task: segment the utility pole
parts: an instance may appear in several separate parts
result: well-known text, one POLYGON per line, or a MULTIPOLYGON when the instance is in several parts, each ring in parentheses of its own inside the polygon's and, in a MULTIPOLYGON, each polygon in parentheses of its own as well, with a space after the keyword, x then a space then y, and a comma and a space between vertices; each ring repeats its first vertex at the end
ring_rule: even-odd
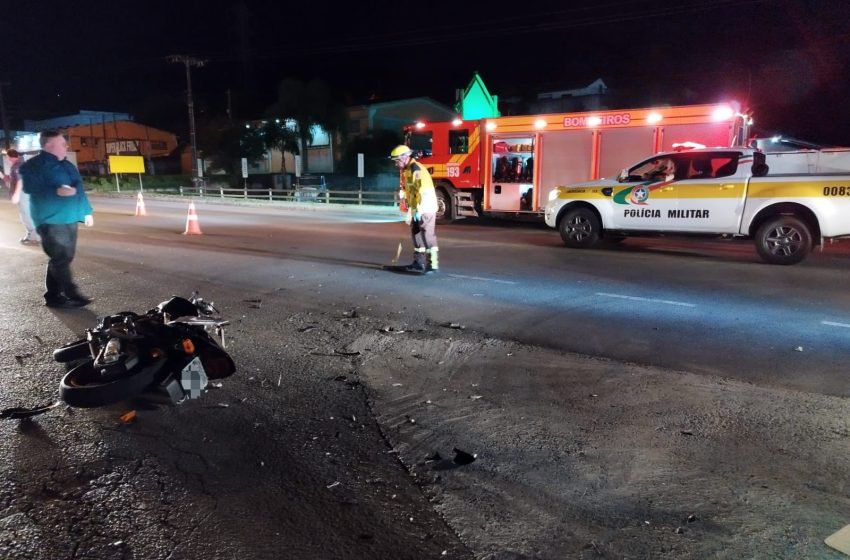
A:
POLYGON ((2 120, 2 126, 4 134, 4 141, 6 150, 10 149, 11 145, 10 132, 7 119, 4 100, 3 95, 3 87, 10 85, 8 82, 0 82, 0 120, 2 120))
POLYGON ((192 181, 197 183, 198 177, 198 157, 195 128, 194 107, 191 82, 191 76, 190 67, 203 67, 207 61, 198 59, 185 55, 173 55, 168 57, 169 61, 182 63, 185 64, 187 84, 187 100, 189 119, 190 139, 192 154, 192 181))

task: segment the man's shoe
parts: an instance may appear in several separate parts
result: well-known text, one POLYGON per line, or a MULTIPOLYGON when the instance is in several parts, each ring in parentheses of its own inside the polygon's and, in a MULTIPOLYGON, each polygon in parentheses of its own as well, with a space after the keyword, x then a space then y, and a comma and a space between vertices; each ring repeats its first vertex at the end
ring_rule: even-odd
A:
POLYGON ((93 299, 80 295, 72 297, 66 297, 66 307, 83 307, 88 305, 92 303, 93 299))
POLYGON ((426 273, 426 266, 416 263, 412 264, 407 266, 404 270, 409 273, 424 274, 426 273))
POLYGON ((20 243, 24 245, 36 245, 40 244, 40 241, 35 239, 26 238, 22 238, 21 240, 20 238, 20 243))
POLYGON ((45 300, 45 306, 52 308, 61 308, 68 309, 84 307, 90 304, 93 300, 84 296, 80 296, 72 298, 64 296, 60 298, 51 298, 45 300))
POLYGON ((52 308, 65 308, 69 307, 68 304, 68 298, 63 296, 55 298, 45 298, 45 306, 52 308))

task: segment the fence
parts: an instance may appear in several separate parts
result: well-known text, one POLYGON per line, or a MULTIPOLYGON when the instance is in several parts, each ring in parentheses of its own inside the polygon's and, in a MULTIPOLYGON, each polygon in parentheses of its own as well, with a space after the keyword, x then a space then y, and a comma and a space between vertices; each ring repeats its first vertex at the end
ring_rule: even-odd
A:
POLYGON ((393 206, 398 204, 397 192, 340 190, 334 191, 328 190, 318 187, 304 187, 287 190, 260 188, 191 187, 179 186, 179 192, 180 196, 190 196, 211 197, 223 199, 262 200, 270 201, 305 202, 321 204, 376 205, 383 206, 393 206))

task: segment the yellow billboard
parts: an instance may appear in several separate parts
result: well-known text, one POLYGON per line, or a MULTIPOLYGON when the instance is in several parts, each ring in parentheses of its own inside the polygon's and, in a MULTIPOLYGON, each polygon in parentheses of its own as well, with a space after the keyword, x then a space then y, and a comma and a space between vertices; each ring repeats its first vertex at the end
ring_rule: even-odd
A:
POLYGON ((144 158, 141 156, 115 156, 111 155, 108 157, 109 163, 110 173, 145 173, 144 162, 144 158))

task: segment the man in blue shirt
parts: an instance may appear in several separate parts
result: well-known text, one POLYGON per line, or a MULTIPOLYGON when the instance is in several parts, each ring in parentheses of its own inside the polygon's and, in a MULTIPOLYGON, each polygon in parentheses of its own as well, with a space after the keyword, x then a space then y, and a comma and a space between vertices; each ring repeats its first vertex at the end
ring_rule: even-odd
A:
POLYGON ((20 169, 24 192, 30 195, 30 207, 32 219, 42 240, 42 248, 49 258, 46 277, 45 304, 49 307, 81 307, 89 304, 92 300, 81 293, 73 281, 70 264, 75 256, 78 224, 82 222, 89 227, 93 226, 92 208, 86 195, 80 174, 75 166, 66 159, 68 144, 63 135, 56 130, 44 130, 40 136, 41 152, 23 164, 20 169))

